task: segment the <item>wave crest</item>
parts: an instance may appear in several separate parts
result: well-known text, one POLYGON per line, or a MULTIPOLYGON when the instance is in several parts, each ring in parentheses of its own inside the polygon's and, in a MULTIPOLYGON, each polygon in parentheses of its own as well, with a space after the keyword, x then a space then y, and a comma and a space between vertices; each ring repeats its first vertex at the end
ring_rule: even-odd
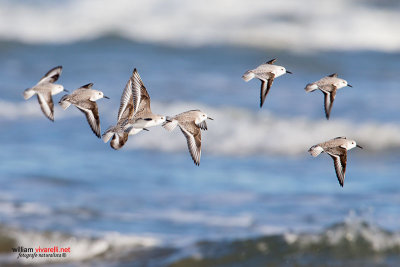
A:
POLYGON ((130 1, 126 0, 108 1, 73 0, 55 4, 49 1, 42 1, 29 4, 13 1, 3 2, 0 11, 1 25, 7 25, 0 28, 0 40, 14 40, 29 43, 65 43, 97 38, 112 34, 136 41, 177 45, 208 45, 221 44, 297 50, 347 50, 362 49, 388 51, 400 51, 400 38, 397 27, 399 23, 398 6, 388 7, 378 2, 374 5, 356 0, 341 0, 328 2, 316 0, 311 0, 305 5, 303 1, 289 0, 281 3, 277 1, 273 3, 260 0, 236 2, 234 5, 223 0, 216 0, 210 5, 209 1, 190 2, 186 1, 130 1), (375 38, 370 38, 372 32, 375 38))
MULTIPOLYGON (((302 117, 280 117, 265 111, 256 113, 245 109, 235 108, 214 108, 196 104, 188 104, 177 103, 170 105, 163 105, 157 110, 162 110, 168 115, 174 115, 186 110, 201 107, 199 108, 215 120, 208 122, 208 131, 202 131, 202 148, 203 154, 211 153, 218 155, 246 156, 253 155, 268 155, 273 154, 294 156, 303 154, 308 155, 307 150, 313 145, 338 136, 346 136, 357 141, 366 150, 372 152, 383 152, 387 150, 394 150, 400 148, 400 126, 390 123, 369 122, 359 123, 343 120, 312 120, 302 117)), ((160 128, 151 128, 149 132, 130 137, 126 147, 130 149, 149 149, 167 151, 187 151, 186 142, 179 130, 169 133, 160 128)))

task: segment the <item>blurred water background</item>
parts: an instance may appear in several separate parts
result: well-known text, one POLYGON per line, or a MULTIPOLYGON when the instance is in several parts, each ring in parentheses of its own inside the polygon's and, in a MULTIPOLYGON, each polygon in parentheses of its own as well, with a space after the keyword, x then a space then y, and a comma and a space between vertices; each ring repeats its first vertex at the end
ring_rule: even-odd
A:
MULTIPOLYGON (((399 108, 400 60, 400 5, 398 1, 358 0, 322 1, 162 1, 30 1, 0 1, 0 244, 0 265, 44 264, 40 259, 17 259, 10 247, 71 246, 71 254, 55 265, 149 266, 398 266, 400 262, 400 124, 399 108), (64 111, 56 104, 54 124, 44 117, 35 98, 23 101, 22 90, 34 85, 51 67, 63 65, 63 72, 58 82, 70 91, 90 82, 112 99, 98 101, 102 131, 116 122, 120 96, 133 68, 137 68, 151 96, 153 113, 170 115, 198 108, 216 120, 208 122, 209 130, 202 133, 202 155, 200 167, 194 165, 187 150, 185 138, 178 130, 170 134, 160 127, 132 136, 122 150, 116 152, 92 134, 83 115, 74 106, 64 111), (344 189, 338 185, 331 158, 324 154, 314 159, 306 152, 310 146, 337 136, 346 136, 357 141, 365 150, 350 150, 344 189), (259 108, 259 82, 255 80, 246 83, 240 78, 243 73, 273 58, 292 72, 276 79, 262 109, 259 108), (354 86, 338 90, 329 122, 324 117, 322 92, 305 93, 304 86, 334 72, 354 86)), ((61 98, 61 94, 53 97, 55 104, 61 98)))

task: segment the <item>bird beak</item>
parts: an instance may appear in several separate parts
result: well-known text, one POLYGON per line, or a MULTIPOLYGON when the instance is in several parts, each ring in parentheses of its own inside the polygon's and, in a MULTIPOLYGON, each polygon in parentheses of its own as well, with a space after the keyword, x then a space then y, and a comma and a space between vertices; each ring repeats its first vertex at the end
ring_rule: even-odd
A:
POLYGON ((166 119, 166 122, 172 122, 172 120, 168 119, 166 119))
POLYGON ((286 73, 293 74, 291 71, 286 70, 286 73))
POLYGON ((62 90, 69 93, 69 91, 65 89, 62 90))
POLYGON ((103 96, 103 98, 110 99, 108 96, 103 96))
POLYGON ((209 118, 207 119, 214 120, 214 119, 210 117, 206 117, 209 118))
POLYGON ((361 149, 362 149, 364 148, 359 145, 357 145, 355 146, 361 149))
POLYGON ((354 87, 352 85, 348 84, 346 85, 349 87, 354 87))

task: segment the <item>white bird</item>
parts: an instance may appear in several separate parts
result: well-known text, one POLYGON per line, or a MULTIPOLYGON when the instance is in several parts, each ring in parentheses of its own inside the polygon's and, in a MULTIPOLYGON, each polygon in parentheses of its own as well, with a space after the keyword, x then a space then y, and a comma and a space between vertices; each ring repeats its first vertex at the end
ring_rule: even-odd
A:
POLYGON ((266 97, 273 83, 274 79, 286 73, 292 74, 292 72, 286 70, 284 67, 272 64, 275 63, 276 59, 272 59, 266 63, 259 66, 255 69, 247 71, 241 78, 247 82, 254 78, 258 78, 261 82, 260 99, 260 108, 262 107, 266 97))
POLYGON ((166 130, 170 131, 174 130, 178 124, 182 132, 186 138, 189 151, 193 160, 196 165, 200 165, 201 149, 201 133, 200 129, 207 130, 206 119, 214 120, 199 110, 191 110, 179 114, 173 117, 168 117, 166 122, 162 125, 166 130))
POLYGON ((312 146, 308 151, 313 157, 317 157, 320 153, 324 152, 330 155, 334 161, 334 165, 339 184, 343 187, 345 177, 347 158, 347 151, 355 147, 358 147, 362 149, 362 147, 356 144, 356 141, 347 139, 346 137, 337 137, 328 141, 312 146))
POLYGON ((58 84, 54 84, 58 79, 61 74, 62 70, 62 66, 57 66, 46 73, 34 87, 26 89, 23 94, 25 100, 30 98, 36 94, 42 111, 46 117, 52 121, 54 121, 54 106, 52 96, 57 94, 63 91, 68 92, 63 86, 58 84))
MULTIPOLYGON (((125 132, 129 133, 134 134, 144 129, 147 128, 159 125, 166 121, 166 117, 161 115, 157 115, 152 113, 150 105, 150 97, 146 89, 140 76, 135 68, 133 72, 131 80, 132 80, 133 109, 134 113, 132 119, 126 119, 122 124, 125 132)), ((125 101, 122 106, 129 105, 125 101)), ((122 107, 123 111, 126 108, 122 107)))
POLYGON ((324 94, 324 100, 325 114, 327 119, 329 119, 333 103, 334 102, 337 90, 346 86, 352 87, 352 85, 348 84, 346 80, 339 78, 338 77, 337 73, 334 73, 319 80, 313 83, 308 84, 305 88, 306 91, 309 92, 315 91, 317 89, 321 90, 324 94))
POLYGON ((78 109, 84 113, 91 128, 94 134, 100 139, 100 122, 97 104, 95 101, 99 99, 104 98, 108 99, 110 97, 104 96, 103 92, 97 90, 91 89, 94 83, 89 83, 77 89, 70 94, 63 96, 59 102, 59 103, 65 111, 71 104, 75 105, 78 109))
POLYGON ((129 79, 127 83, 121 96, 120 105, 117 120, 117 124, 108 128, 105 132, 102 137, 104 142, 107 143, 111 137, 110 145, 113 149, 117 150, 123 147, 128 140, 128 136, 136 134, 142 130, 147 130, 146 128, 142 129, 138 128, 132 128, 130 132, 125 132, 124 127, 124 122, 134 117, 135 111, 133 105, 133 92, 132 94, 133 86, 133 81, 135 70, 132 75, 129 79))

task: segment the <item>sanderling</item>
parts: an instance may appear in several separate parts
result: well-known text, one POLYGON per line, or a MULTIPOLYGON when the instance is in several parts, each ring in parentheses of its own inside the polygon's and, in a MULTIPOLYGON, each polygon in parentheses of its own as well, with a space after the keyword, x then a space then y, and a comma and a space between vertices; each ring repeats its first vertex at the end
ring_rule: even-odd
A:
POLYGON ((317 89, 320 89, 324 94, 325 99, 324 103, 325 111, 326 118, 329 119, 332 107, 336 94, 337 90, 346 86, 353 87, 349 84, 348 84, 346 80, 338 78, 338 77, 337 73, 334 73, 319 80, 313 83, 308 84, 305 88, 306 92, 311 92, 317 89))
POLYGON ((286 73, 292 74, 292 72, 288 71, 282 66, 274 65, 273 64, 277 59, 272 59, 266 63, 259 66, 255 69, 247 71, 241 78, 247 82, 255 77, 261 81, 260 100, 260 108, 262 107, 266 97, 275 78, 276 78, 286 73))
POLYGON ((134 113, 132 119, 126 119, 122 124, 126 133, 134 134, 141 130, 145 128, 156 126, 161 124, 166 121, 166 117, 164 116, 153 114, 151 110, 150 103, 150 97, 135 67, 132 76, 132 87, 133 107, 134 113))
POLYGON ((312 146, 308 151, 313 157, 317 157, 320 153, 324 152, 330 155, 333 159, 336 173, 340 186, 344 187, 343 186, 345 177, 347 157, 347 151, 355 147, 363 148, 355 143, 357 141, 347 139, 346 137, 337 137, 331 140, 312 146))
POLYGON ((130 132, 124 132, 124 122, 134 117, 133 96, 132 90, 133 86, 133 73, 127 83, 121 96, 120 105, 119 112, 118 110, 117 124, 108 128, 105 132, 102 137, 104 142, 107 143, 112 136, 112 140, 110 141, 110 145, 113 149, 117 150, 123 147, 128 140, 128 136, 136 134, 142 130, 147 130, 146 128, 142 129, 138 128, 132 128, 130 132))
POLYGON ((100 139, 100 122, 97 104, 95 101, 102 98, 108 98, 110 97, 104 96, 103 92, 97 90, 91 89, 94 83, 89 83, 77 89, 70 94, 63 96, 59 102, 59 103, 65 111, 72 103, 74 105, 81 111, 85 114, 88 122, 94 134, 100 139))
POLYGON ((201 149, 201 133, 200 129, 207 130, 206 119, 214 120, 199 110, 190 110, 177 115, 173 117, 168 117, 166 122, 162 125, 166 130, 171 131, 178 125, 186 138, 189 151, 193 160, 196 165, 200 165, 201 149))
POLYGON ((54 106, 52 96, 64 91, 68 92, 63 86, 58 84, 54 84, 58 79, 62 71, 62 66, 57 66, 46 73, 41 79, 34 87, 26 89, 23 94, 23 95, 26 100, 30 98, 36 94, 42 111, 46 117, 52 121, 54 121, 54 106))

